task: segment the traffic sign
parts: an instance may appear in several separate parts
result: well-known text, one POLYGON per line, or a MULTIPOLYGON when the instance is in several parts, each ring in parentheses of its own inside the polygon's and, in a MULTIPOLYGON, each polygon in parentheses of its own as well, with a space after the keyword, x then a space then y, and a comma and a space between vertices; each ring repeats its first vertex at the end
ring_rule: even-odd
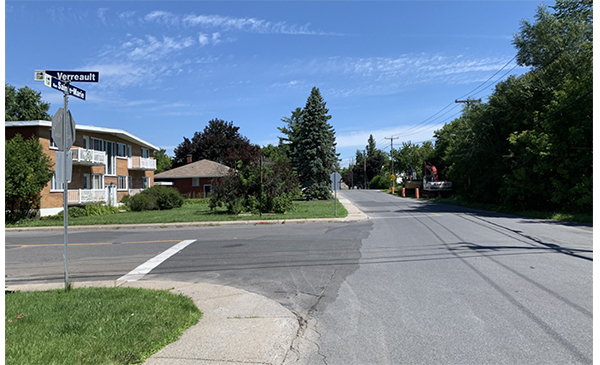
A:
POLYGON ((65 92, 68 87, 68 94, 83 100, 86 100, 86 94, 85 90, 80 89, 72 85, 68 85, 64 82, 46 73, 44 76, 44 84, 49 87, 65 92))
POLYGON ((63 137, 63 125, 65 113, 63 108, 59 108, 58 110, 52 118, 52 137, 59 151, 69 150, 73 143, 76 137, 75 124, 74 120, 69 109, 68 111, 66 121, 67 121, 66 136, 66 141, 63 137))
POLYGON ((332 183, 332 190, 335 191, 340 190, 341 186, 340 182, 341 178, 341 176, 338 172, 334 172, 330 175, 330 179, 332 183))
POLYGON ((50 75, 62 81, 81 82, 98 82, 99 78, 99 72, 93 71, 62 71, 46 70, 43 72, 47 75, 50 75))
POLYGON ((57 151, 55 155, 55 168, 57 181, 62 182, 70 183, 72 179, 72 170, 73 162, 72 151, 67 152, 67 156, 66 160, 67 166, 64 166, 65 162, 64 151, 57 151))

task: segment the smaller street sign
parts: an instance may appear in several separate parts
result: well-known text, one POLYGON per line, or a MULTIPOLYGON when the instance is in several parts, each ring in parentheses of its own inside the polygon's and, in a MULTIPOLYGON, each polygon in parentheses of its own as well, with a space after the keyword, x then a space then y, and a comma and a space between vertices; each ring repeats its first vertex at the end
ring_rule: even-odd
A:
POLYGON ((67 152, 67 165, 65 169, 64 162, 64 151, 57 151, 55 155, 55 165, 56 177, 58 182, 63 182, 70 183, 72 179, 72 173, 73 159, 71 151, 67 152))
POLYGON ((76 135, 75 122, 69 109, 67 116, 67 130, 66 141, 64 140, 63 135, 63 127, 64 115, 65 113, 63 108, 59 108, 55 114, 52 118, 52 137, 59 151, 69 150, 75 141, 76 135))
POLYGON ((34 73, 34 81, 44 81, 45 70, 35 70, 34 73))
MULTIPOLYGON (((63 92, 67 89, 66 83, 46 73, 44 77, 44 83, 45 85, 54 89, 59 90, 63 92)), ((69 85, 68 88, 69 95, 71 95, 82 100, 86 100, 86 94, 85 90, 80 89, 72 85, 69 85)))
POLYGON ((44 70, 45 74, 56 78, 62 81, 81 82, 99 82, 99 72, 95 71, 64 71, 44 70))

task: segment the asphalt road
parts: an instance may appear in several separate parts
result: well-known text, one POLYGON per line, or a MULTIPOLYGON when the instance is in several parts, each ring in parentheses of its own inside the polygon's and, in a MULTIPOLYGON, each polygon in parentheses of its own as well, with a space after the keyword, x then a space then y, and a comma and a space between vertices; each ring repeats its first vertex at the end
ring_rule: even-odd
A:
MULTIPOLYGON (((114 280, 184 239, 196 241, 154 269, 142 279, 205 282, 234 286, 272 298, 296 313, 306 329, 294 348, 300 364, 556 364, 592 362, 592 226, 555 223, 399 198, 374 191, 354 190, 341 193, 370 217, 368 222, 298 224, 72 232, 68 242, 78 244, 69 247, 69 271, 73 281, 114 280)), ((63 281, 62 232, 6 232, 5 272, 7 284, 63 281)))

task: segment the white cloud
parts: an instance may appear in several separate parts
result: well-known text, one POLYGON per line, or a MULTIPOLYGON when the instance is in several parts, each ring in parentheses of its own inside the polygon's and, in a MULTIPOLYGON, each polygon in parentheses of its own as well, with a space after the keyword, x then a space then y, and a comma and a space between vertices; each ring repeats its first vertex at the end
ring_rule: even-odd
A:
POLYGON ((203 33, 200 33, 198 39, 200 46, 204 46, 208 44, 209 44, 210 40, 208 35, 203 33))
POLYGON ((292 34, 315 35, 333 35, 335 34, 314 31, 310 30, 310 23, 304 25, 292 24, 291 25, 284 21, 276 22, 272 22, 260 19, 252 18, 238 18, 216 15, 200 15, 190 14, 182 18, 182 23, 188 26, 200 26, 210 28, 217 28, 227 30, 234 30, 257 33, 292 34))
POLYGON ((117 14, 118 18, 122 21, 126 23, 127 25, 131 26, 134 24, 134 20, 133 19, 136 13, 135 11, 127 11, 117 14))
POLYGON ((162 41, 152 36, 146 36, 146 39, 135 38, 131 41, 123 43, 122 47, 126 49, 135 48, 132 50, 127 50, 129 58, 136 60, 140 59, 153 60, 157 60, 162 58, 174 51, 183 49, 191 46, 194 44, 194 40, 190 37, 177 39, 165 36, 164 35, 162 41))
POLYGON ((179 17, 169 12, 163 11, 154 11, 144 16, 143 20, 146 22, 152 22, 164 25, 179 25, 179 17))
POLYGON ((106 17, 105 15, 109 8, 99 8, 97 11, 97 15, 100 20, 101 20, 103 24, 106 24, 106 17))
POLYGON ((396 57, 370 57, 366 58, 346 57, 336 57, 305 59, 299 59, 289 64, 280 66, 279 72, 282 77, 295 77, 338 78, 342 77, 346 80, 343 88, 329 88, 323 85, 322 89, 329 95, 339 97, 346 97, 354 95, 383 95, 396 93, 416 84, 435 84, 458 85, 469 83, 485 81, 491 74, 504 66, 507 60, 497 57, 480 57, 460 55, 430 54, 407 54, 396 57))

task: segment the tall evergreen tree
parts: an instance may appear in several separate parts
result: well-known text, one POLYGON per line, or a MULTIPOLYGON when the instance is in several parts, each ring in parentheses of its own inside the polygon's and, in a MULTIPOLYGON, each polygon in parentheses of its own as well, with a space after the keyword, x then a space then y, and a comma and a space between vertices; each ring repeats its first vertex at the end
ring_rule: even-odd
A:
POLYGON ((318 88, 314 87, 302 112, 297 145, 297 168, 298 176, 306 197, 310 199, 331 199, 330 175, 338 165, 337 156, 335 148, 335 131, 327 121, 332 117, 327 115, 328 110, 318 88))
POLYGON ((293 168, 298 169, 297 160, 297 149, 302 119, 302 108, 299 107, 292 111, 291 117, 285 117, 280 120, 287 124, 287 127, 277 127, 286 137, 279 137, 279 147, 284 151, 291 162, 293 168))

